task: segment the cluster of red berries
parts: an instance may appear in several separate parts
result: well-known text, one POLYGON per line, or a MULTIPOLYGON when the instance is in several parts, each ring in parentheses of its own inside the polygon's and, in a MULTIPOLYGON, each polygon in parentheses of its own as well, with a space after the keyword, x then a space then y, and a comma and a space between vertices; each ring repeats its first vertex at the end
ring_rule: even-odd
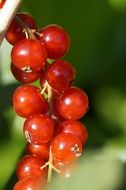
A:
POLYGON ((53 169, 59 173, 64 173, 82 154, 82 148, 87 139, 87 132, 84 124, 79 121, 86 113, 88 109, 88 103, 89 105, 88 97, 82 89, 71 85, 76 75, 74 67, 67 61, 60 58, 65 56, 69 49, 70 45, 70 39, 68 34, 61 26, 55 25, 49 25, 39 30, 37 28, 35 20, 27 13, 18 13, 14 18, 6 34, 6 38, 9 43, 13 45, 11 56, 12 63, 11 64, 11 70, 16 79, 22 84, 16 89, 13 95, 13 108, 18 115, 26 119, 24 123, 23 130, 25 136, 28 142, 26 149, 27 155, 21 159, 17 166, 17 173, 18 181, 12 190, 38 190, 42 189, 46 181, 50 182, 51 174, 53 169), (40 81, 40 87, 29 84, 39 79, 40 81))

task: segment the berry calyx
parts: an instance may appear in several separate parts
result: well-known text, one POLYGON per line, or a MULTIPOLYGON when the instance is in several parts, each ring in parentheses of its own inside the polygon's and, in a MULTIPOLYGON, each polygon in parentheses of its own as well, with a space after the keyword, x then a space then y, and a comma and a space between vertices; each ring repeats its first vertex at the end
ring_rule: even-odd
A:
POLYGON ((63 57, 68 52, 70 45, 70 39, 68 34, 61 26, 52 24, 53 25, 49 25, 43 28, 39 31, 40 33, 40 39, 45 45, 47 49, 48 57, 48 58, 53 59, 58 59, 63 57))
POLYGON ((16 65, 11 64, 11 71, 14 77, 21 83, 31 83, 39 79, 42 71, 41 70, 34 72, 26 72, 19 69, 15 66, 16 65))
POLYGON ((12 45, 14 45, 21 40, 26 38, 25 29, 25 27, 22 27, 20 24, 19 22, 18 24, 17 17, 23 21, 21 22, 24 22, 27 27, 28 27, 32 30, 36 29, 37 28, 36 23, 36 22, 32 16, 27 13, 21 12, 23 13, 17 13, 10 25, 7 31, 5 36, 7 41, 12 45))
POLYGON ((53 140, 51 144, 51 148, 54 161, 55 160, 57 160, 64 163, 68 163, 73 162, 79 158, 81 156, 82 152, 82 145, 78 137, 75 136, 71 134, 67 134, 61 133, 60 134, 56 136, 53 140))

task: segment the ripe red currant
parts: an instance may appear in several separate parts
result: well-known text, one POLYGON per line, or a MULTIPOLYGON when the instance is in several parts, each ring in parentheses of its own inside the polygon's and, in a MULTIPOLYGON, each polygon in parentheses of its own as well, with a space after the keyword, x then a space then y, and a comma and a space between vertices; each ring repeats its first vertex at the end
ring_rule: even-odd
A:
POLYGON ((22 28, 22 26, 18 22, 16 18, 19 17, 28 27, 32 29, 36 29, 36 22, 32 16, 27 13, 17 13, 9 27, 9 28, 6 33, 6 36, 5 36, 7 40, 10 44, 14 45, 19 41, 26 38, 25 31, 24 33, 24 28, 22 28))
POLYGON ((21 83, 31 83, 39 79, 42 71, 41 70, 34 72, 26 72, 19 69, 15 66, 15 65, 11 64, 11 71, 15 78, 21 83))
POLYGON ((57 160, 64 163, 74 162, 75 160, 81 156, 82 150, 82 145, 78 137, 75 136, 71 134, 60 133, 60 134, 56 136, 53 140, 51 144, 51 148, 54 161, 55 160, 57 160))
POLYGON ((44 190, 45 182, 46 181, 42 178, 37 176, 38 177, 33 177, 24 179, 17 182, 14 187, 13 190, 41 190, 39 189, 44 190))
POLYGON ((51 144, 47 143, 43 144, 45 143, 38 145, 28 143, 26 147, 27 154, 34 155, 35 155, 45 160, 46 161, 48 161, 49 157, 50 145, 51 144))
POLYGON ((87 140, 87 131, 85 125, 79 121, 71 120, 65 120, 62 124, 62 128, 61 130, 62 132, 68 134, 66 133, 72 134, 78 137, 80 140, 83 146, 86 142, 87 140))
POLYGON ((32 85, 28 85, 22 85, 18 87, 15 91, 13 95, 13 107, 16 113, 20 116, 26 118, 30 116, 31 115, 44 112, 45 110, 45 108, 46 102, 44 98, 40 93, 40 89, 32 85))
POLYGON ((72 87, 68 88, 57 100, 56 103, 56 107, 58 111, 61 115, 62 116, 67 119, 73 120, 77 120, 83 117, 87 111, 89 102, 88 101, 88 97, 84 91, 76 87, 72 87))
POLYGON ((53 59, 58 59, 62 57, 68 52, 70 44, 70 39, 68 34, 61 26, 55 25, 49 25, 44 28, 43 28, 40 30, 41 38, 40 37, 41 40, 45 45, 47 49, 48 57, 48 58, 53 59))
POLYGON ((39 70, 43 68, 46 63, 47 59, 47 55, 46 51, 45 46, 38 41, 39 40, 29 39, 24 39, 15 44, 13 48, 12 49, 11 56, 12 62, 17 68, 26 72, 34 72, 39 70))
POLYGON ((47 174, 47 168, 41 169, 41 168, 45 163, 45 161, 44 160, 39 158, 39 157, 31 155, 27 155, 23 157, 19 162, 17 166, 17 171, 16 169, 17 176, 19 180, 30 177, 34 177, 39 176, 45 178, 47 174))
POLYGON ((36 114, 31 116, 25 121, 24 126, 24 133, 26 138, 29 143, 33 144, 37 144, 37 145, 39 144, 46 143, 51 140, 51 139, 53 135, 54 126, 53 122, 48 116, 40 114, 36 114))
POLYGON ((75 70, 73 66, 71 64, 64 60, 58 60, 54 62, 48 67, 46 74, 46 77, 48 82, 51 86, 51 87, 60 92, 61 92, 68 88, 75 77, 75 70))

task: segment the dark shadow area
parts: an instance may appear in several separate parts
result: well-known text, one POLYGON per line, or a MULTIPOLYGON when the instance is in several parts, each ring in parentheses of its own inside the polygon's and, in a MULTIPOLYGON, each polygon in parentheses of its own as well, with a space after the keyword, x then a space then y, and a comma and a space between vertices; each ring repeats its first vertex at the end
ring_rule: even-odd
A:
POLYGON ((1 86, 0 84, 1 93, 0 91, 0 96, 2 100, 0 105, 1 109, 0 108, 0 113, 2 113, 7 109, 10 107, 12 107, 12 98, 14 91, 19 85, 20 84, 15 84, 17 83, 8 85, 4 86, 1 86))

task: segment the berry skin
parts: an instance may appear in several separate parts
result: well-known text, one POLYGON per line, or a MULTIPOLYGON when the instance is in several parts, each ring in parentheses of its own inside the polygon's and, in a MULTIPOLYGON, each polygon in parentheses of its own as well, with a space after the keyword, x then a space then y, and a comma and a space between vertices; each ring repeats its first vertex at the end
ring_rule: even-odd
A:
POLYGON ((24 179, 17 182, 14 187, 13 190, 44 190, 45 182, 43 179, 43 178, 36 176, 38 177, 33 177, 24 179))
POLYGON ((4 5, 6 0, 1 0, 0 5, 0 10, 4 5))
POLYGON ((45 111, 46 102, 44 98, 40 93, 40 89, 32 85, 28 85, 22 85, 18 87, 15 91, 13 95, 13 107, 16 113, 20 116, 26 118, 28 118, 30 115, 37 114, 41 113, 45 111))
POLYGON ((48 161, 49 157, 50 145, 49 143, 38 145, 28 143, 26 147, 27 154, 34 155, 35 155, 45 160, 46 161, 48 161))
POLYGON ((82 145, 78 137, 75 136, 71 134, 67 134, 61 133, 60 134, 56 136, 53 140, 51 144, 51 148, 54 161, 55 160, 57 160, 63 163, 69 163, 73 162, 78 158, 81 156, 82 150, 82 145))
POLYGON ((43 28, 40 30, 41 38, 40 37, 41 40, 45 45, 47 49, 48 57, 48 58, 53 59, 58 59, 62 57, 68 52, 70 44, 70 39, 68 33, 60 26, 52 24, 53 25, 49 25, 44 28, 43 28))
POLYGON ((68 88, 75 77, 75 70, 73 66, 71 64, 64 60, 58 60, 54 62, 48 67, 46 74, 46 76, 47 80, 51 87, 60 92, 62 92, 68 88))
POLYGON ((45 163, 45 161, 36 156, 31 155, 27 155, 23 157, 19 162, 17 166, 17 168, 16 173, 19 180, 31 177, 35 177, 38 176, 45 178, 47 174, 47 168, 41 169, 41 168, 45 163))
POLYGON ((35 72, 42 69, 46 63, 47 59, 47 55, 46 51, 45 46, 38 41, 39 40, 29 39, 24 39, 15 44, 16 45, 12 48, 11 57, 13 63, 17 68, 26 72, 35 72))
POLYGON ((62 127, 61 131, 64 133, 69 134, 67 133, 72 134, 78 137, 80 140, 83 146, 86 142, 87 140, 87 131, 85 125, 79 121, 69 120, 67 120, 62 123, 62 127))
POLYGON ((11 64, 11 71, 13 75, 16 79, 17 80, 21 83, 31 83, 39 79, 41 74, 41 70, 34 72, 26 72, 19 69, 15 66, 16 65, 11 64))
POLYGON ((39 144, 46 143, 51 140, 51 139, 53 135, 54 126, 53 122, 48 116, 40 114, 36 114, 31 116, 25 121, 24 126, 24 133, 26 138, 29 143, 33 144, 37 144, 37 145, 39 144))
POLYGON ((57 99, 56 104, 57 111, 61 114, 61 116, 68 120, 77 120, 81 118, 86 114, 88 108, 89 100, 88 102, 88 97, 84 91, 76 87, 71 87, 69 88, 57 99))
MULTIPOLYGON (((18 22, 16 19, 16 18, 15 16, 12 22, 9 27, 9 28, 6 33, 6 36, 5 36, 8 42, 12 45, 14 45, 19 41, 26 38, 26 36, 24 32, 24 28, 22 28, 22 27, 18 22)), ((36 29, 37 28, 36 23, 36 22, 32 16, 27 13, 17 13, 16 16, 18 16, 28 27, 32 29, 36 29)))

